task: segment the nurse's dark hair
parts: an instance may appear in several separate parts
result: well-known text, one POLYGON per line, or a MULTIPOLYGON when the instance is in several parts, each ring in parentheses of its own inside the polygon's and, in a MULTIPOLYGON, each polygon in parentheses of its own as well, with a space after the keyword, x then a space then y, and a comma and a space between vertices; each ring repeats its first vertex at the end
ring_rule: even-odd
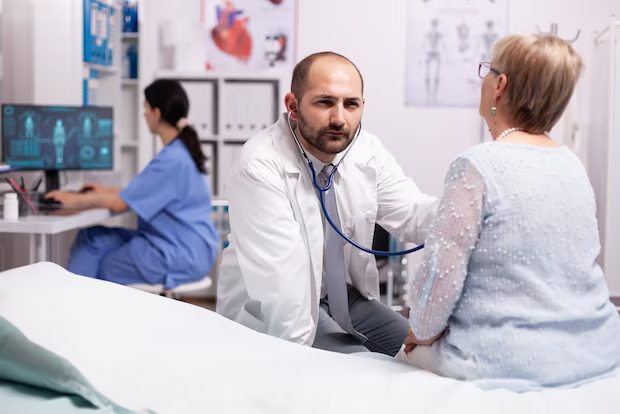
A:
POLYGON ((359 76, 361 84, 361 92, 363 96, 364 83, 362 75, 358 67, 348 58, 340 54, 329 51, 324 51, 311 54, 298 62, 293 71, 291 85, 291 91, 300 101, 307 87, 307 77, 314 62, 322 58, 329 58, 336 59, 349 64, 355 69, 359 76))
MULTIPOLYGON (((144 89, 144 95, 147 102, 151 108, 158 108, 164 121, 172 126, 176 127, 179 120, 187 117, 189 109, 189 100, 185 91, 178 81, 166 79, 158 79, 153 82, 144 89)), ((178 137, 184 144, 191 156, 198 170, 203 174, 207 173, 205 165, 207 158, 203 152, 196 131, 192 126, 185 124, 179 131, 178 137)))

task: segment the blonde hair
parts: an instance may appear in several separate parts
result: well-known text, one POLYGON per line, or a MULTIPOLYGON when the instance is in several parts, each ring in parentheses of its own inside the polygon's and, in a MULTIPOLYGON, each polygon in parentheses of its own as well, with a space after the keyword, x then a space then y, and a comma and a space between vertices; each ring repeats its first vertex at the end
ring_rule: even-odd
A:
POLYGON ((538 134, 548 132, 559 119, 569 102, 583 67, 582 60, 570 44, 556 36, 548 35, 509 35, 498 41, 493 48, 493 67, 508 77, 505 97, 501 109, 508 117, 515 127, 519 127, 528 132, 538 134))

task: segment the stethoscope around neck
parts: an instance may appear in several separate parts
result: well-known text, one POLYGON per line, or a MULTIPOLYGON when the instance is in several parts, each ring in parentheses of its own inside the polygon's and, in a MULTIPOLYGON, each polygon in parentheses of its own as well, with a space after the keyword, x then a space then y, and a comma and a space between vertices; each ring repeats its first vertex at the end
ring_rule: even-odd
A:
POLYGON ((288 127, 302 155, 306 162, 310 172, 313 185, 317 191, 322 211, 325 218, 334 231, 347 242, 358 249, 367 253, 379 256, 397 256, 404 255, 415 252, 424 248, 424 244, 419 245, 407 250, 392 252, 381 251, 372 249, 362 246, 347 236, 342 231, 334 222, 330 216, 325 205, 325 193, 333 187, 333 179, 340 165, 357 139, 361 131, 361 121, 355 135, 353 140, 340 160, 334 167, 328 176, 325 185, 321 185, 318 180, 317 174, 312 162, 301 145, 291 124, 290 111, 287 116, 288 127))

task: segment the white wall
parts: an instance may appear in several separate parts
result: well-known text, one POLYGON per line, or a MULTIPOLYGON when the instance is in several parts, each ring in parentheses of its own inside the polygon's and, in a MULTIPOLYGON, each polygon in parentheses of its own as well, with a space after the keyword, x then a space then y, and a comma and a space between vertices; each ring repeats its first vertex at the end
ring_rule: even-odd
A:
POLYGON ((82 2, 78 0, 4 0, 3 9, 2 41, 4 77, 2 98, 4 102, 19 103, 80 105, 82 100, 82 85, 80 80, 82 76, 82 2))
POLYGON ((606 245, 608 256, 605 269, 608 274, 609 288, 613 295, 620 297, 620 257, 612 252, 618 252, 618 246, 620 246, 620 217, 616 209, 620 209, 620 32, 620 26, 616 26, 616 38, 614 86, 614 103, 613 124, 613 132, 610 155, 609 182, 607 188, 610 193, 607 207, 611 210, 608 216, 606 245))
MULTIPOLYGON (((142 89, 155 79, 155 73, 164 68, 159 54, 160 40, 161 35, 160 30, 161 24, 167 21, 186 22, 192 25, 200 23, 200 0, 179 0, 175 1, 163 0, 144 0, 139 3, 139 28, 140 34, 139 57, 139 70, 140 88, 142 89)), ((149 133, 146 123, 140 118, 139 127, 140 150, 138 166, 140 170, 147 165, 155 151, 157 143, 156 139, 149 133)), ((204 55, 204 49, 195 51, 204 55)))
POLYGON ((610 162, 607 192, 609 192, 609 200, 607 206, 610 210, 607 216, 607 236, 605 240, 607 257, 606 256, 605 267, 609 288, 613 295, 620 297, 620 256, 616 253, 620 250, 618 246, 620 245, 620 217, 618 214, 620 211, 620 32, 620 26, 616 26, 616 38, 614 74, 614 89, 610 92, 614 95, 613 122, 613 133, 609 158, 610 162))
POLYGON ((617 213, 620 209, 620 25, 615 21, 608 32, 601 38, 597 48, 591 90, 593 98, 591 102, 591 143, 589 155, 590 165, 589 174, 597 199, 597 218, 599 226, 602 248, 599 261, 604 270, 611 295, 620 297, 620 258, 617 253, 620 240, 620 218, 617 213))
MULTIPOLYGON (((3 0, 2 9, 2 68, 3 74, 1 95, 3 103, 18 103, 82 105, 82 0, 3 0)), ((30 260, 29 252, 31 248, 29 235, 0 234, 0 270, 8 269, 27 264, 30 260)), ((74 232, 69 232, 54 237, 54 249, 52 253, 57 262, 62 263, 66 261, 67 254, 74 232)), ((31 182, 38 173, 23 173, 27 182, 31 182)))

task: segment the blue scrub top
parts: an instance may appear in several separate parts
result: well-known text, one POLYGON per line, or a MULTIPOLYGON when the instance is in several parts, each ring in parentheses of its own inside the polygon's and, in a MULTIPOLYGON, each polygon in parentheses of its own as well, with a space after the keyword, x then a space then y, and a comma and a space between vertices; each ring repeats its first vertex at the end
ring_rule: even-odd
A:
POLYGON ((216 257, 219 237, 211 219, 212 213, 210 193, 206 175, 199 172, 186 147, 180 139, 175 139, 156 155, 142 172, 134 178, 120 194, 125 203, 138 215, 138 234, 132 242, 130 253, 138 267, 145 276, 163 275, 166 287, 171 288, 179 284, 200 279, 208 273, 216 257))

